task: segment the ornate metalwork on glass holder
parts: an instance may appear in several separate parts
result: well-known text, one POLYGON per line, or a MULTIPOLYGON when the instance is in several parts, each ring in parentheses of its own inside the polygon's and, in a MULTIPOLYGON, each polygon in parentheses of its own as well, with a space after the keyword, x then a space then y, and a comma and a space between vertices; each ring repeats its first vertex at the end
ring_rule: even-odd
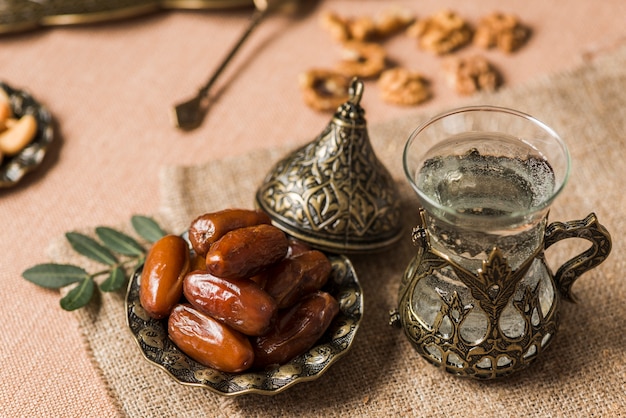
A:
POLYGON ((422 212, 422 226, 413 229, 413 241, 419 250, 405 271, 400 288, 398 310, 391 313, 391 323, 404 329, 405 334, 421 356, 452 374, 480 379, 488 379, 505 376, 526 367, 546 348, 557 332, 560 296, 571 300, 570 289, 574 280, 584 272, 600 264, 609 254, 611 247, 610 237, 593 213, 583 220, 564 223, 555 222, 547 228, 545 242, 535 253, 513 271, 499 248, 494 248, 477 272, 471 272, 431 247, 422 212), (554 278, 545 261, 543 250, 561 239, 571 237, 583 238, 592 242, 592 248, 562 266, 554 278))
POLYGON ((560 292, 564 299, 573 302, 576 300, 571 291, 571 288, 576 279, 585 272, 590 270, 601 264, 610 254, 612 247, 612 241, 609 232, 604 226, 600 224, 595 213, 588 214, 588 216, 581 220, 565 222, 552 222, 546 229, 544 246, 546 249, 556 243, 564 239, 571 238, 579 238, 587 240, 592 244, 590 248, 563 264, 557 271, 555 275, 555 280, 558 286, 560 292))
POLYGON ((331 252, 346 253, 369 252, 389 246, 398 240, 401 233, 399 201, 395 183, 388 171, 377 158, 370 143, 363 110, 359 103, 363 93, 363 83, 355 78, 351 85, 350 99, 339 107, 331 121, 315 140, 298 149, 277 163, 267 176, 256 194, 256 204, 271 216, 274 224, 289 234, 306 242, 317 248, 331 252))

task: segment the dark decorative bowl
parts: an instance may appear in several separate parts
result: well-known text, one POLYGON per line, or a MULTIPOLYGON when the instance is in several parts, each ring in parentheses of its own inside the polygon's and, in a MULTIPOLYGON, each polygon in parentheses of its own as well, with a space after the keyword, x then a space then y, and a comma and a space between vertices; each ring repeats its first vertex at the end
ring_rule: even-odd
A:
POLYGON ((344 256, 329 255, 333 268, 331 276, 323 289, 335 297, 340 304, 340 311, 326 332, 311 349, 287 363, 267 370, 236 373, 225 373, 205 366, 195 361, 182 352, 168 337, 166 320, 156 320, 149 317, 139 302, 139 284, 142 267, 137 270, 130 279, 126 300, 127 323, 144 357, 151 363, 163 369, 173 378, 181 384, 206 388, 221 395, 232 396, 251 393, 267 395, 274 395, 295 384, 316 379, 349 350, 356 334, 363 312, 363 298, 362 291, 351 262, 344 256))
POLYGON ((24 176, 24 175, 38 167, 42 162, 48 147, 52 142, 54 138, 54 132, 52 124, 52 117, 49 111, 35 100, 28 92, 21 90, 12 88, 4 82, 0 82, 0 89, 4 91, 9 100, 14 116, 18 118, 26 114, 32 114, 35 118, 37 122, 37 131, 33 140, 24 149, 14 156, 4 156, 0 164, 0 187, 11 187, 18 183, 24 176))

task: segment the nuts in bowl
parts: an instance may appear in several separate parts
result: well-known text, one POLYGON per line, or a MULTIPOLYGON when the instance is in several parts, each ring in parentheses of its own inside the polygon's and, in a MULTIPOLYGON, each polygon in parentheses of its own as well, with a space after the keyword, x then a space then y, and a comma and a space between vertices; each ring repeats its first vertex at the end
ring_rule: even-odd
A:
POLYGON ((30 93, 24 90, 14 88, 3 82, 0 82, 0 188, 15 186, 25 175, 40 166, 49 146, 54 141, 54 133, 52 116, 48 109, 37 101, 30 93))
POLYGON ((346 257, 324 254, 290 238, 269 223, 262 212, 233 209, 203 215, 192 222, 188 231, 183 237, 169 236, 154 244, 141 268, 132 276, 126 298, 127 322, 143 354, 148 360, 164 369, 180 383, 208 388, 223 395, 236 395, 246 393, 275 394, 296 383, 317 378, 349 349, 359 326, 363 303, 361 289, 351 263, 346 257), (188 257, 179 250, 179 238, 188 242, 188 257), (171 244, 174 256, 157 255, 171 244), (166 278, 161 284, 157 279, 158 275, 166 278))

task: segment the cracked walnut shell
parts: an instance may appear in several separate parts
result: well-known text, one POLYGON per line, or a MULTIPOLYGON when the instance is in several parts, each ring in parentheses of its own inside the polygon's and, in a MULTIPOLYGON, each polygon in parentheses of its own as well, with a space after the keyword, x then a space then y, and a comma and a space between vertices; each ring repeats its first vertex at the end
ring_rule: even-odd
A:
POLYGON ((351 41, 349 40, 366 41, 373 37, 375 33, 375 25, 373 19, 367 16, 356 18, 349 18, 343 17, 333 12, 327 11, 321 15, 321 24, 331 35, 334 39, 340 42, 351 41))
POLYGON ((299 84, 302 94, 304 100, 307 105, 315 110, 324 111, 334 110, 346 101, 349 97, 349 88, 350 78, 335 71, 323 69, 311 69, 299 75, 299 84))
POLYGON ((415 17, 409 10, 400 8, 392 8, 385 11, 374 19, 377 38, 385 38, 394 34, 406 28, 415 21, 415 17))
POLYGON ((420 47, 425 50, 441 55, 454 51, 470 43, 472 39, 472 29, 466 21, 453 11, 447 10, 443 10, 430 17, 418 21, 410 26, 407 30, 407 35, 416 38, 420 47))
POLYGON ((405 68, 394 68, 383 71, 377 83, 380 90, 381 98, 386 102, 393 104, 409 106, 416 105, 425 101, 431 97, 428 80, 420 74, 416 72, 412 72, 405 68))
POLYGON ((444 63, 444 69, 449 83, 459 95, 470 95, 480 91, 495 91, 501 82, 501 77, 497 71, 484 57, 478 56, 470 56, 472 57, 450 59, 444 63))
POLYGON ((486 16, 481 19, 474 35, 473 42, 476 45, 487 49, 489 48, 496 47, 504 52, 510 53, 518 49, 526 42, 530 35, 530 29, 522 24, 517 17, 511 14, 506 14, 495 12, 486 16))
POLYGON ((367 43, 355 41, 351 41, 343 44, 342 51, 344 59, 337 64, 336 69, 338 72, 350 77, 371 78, 378 76, 386 67, 387 54, 385 49, 381 45, 374 43, 367 43))
POLYGON ((382 39, 388 37, 405 28, 415 20, 411 12, 407 10, 398 8, 392 8, 373 18, 369 16, 351 17, 343 17, 336 13, 328 11, 322 14, 320 20, 322 27, 326 29, 334 39, 340 42, 353 41, 370 41, 376 39, 382 39))

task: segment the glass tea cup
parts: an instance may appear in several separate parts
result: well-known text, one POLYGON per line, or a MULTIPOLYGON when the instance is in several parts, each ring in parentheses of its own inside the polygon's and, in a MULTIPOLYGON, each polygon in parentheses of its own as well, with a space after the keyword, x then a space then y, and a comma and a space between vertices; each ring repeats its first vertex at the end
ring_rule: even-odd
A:
POLYGON ((413 238, 418 250, 405 272, 400 288, 398 309, 392 320, 404 328, 409 339, 420 354, 432 363, 454 374, 478 378, 492 378, 507 375, 526 366, 549 344, 557 329, 559 298, 571 299, 571 286, 578 276, 605 260, 611 249, 611 236, 592 213, 583 220, 548 224, 548 213, 551 205, 567 183, 570 170, 570 156, 565 143, 553 129, 531 116, 511 109, 489 106, 476 106, 456 109, 437 116, 416 129, 407 141, 403 156, 405 173, 419 200, 421 224, 413 230, 413 238), (562 265, 554 276, 545 260, 544 250, 556 242, 569 237, 585 238, 592 243, 591 248, 562 265))

